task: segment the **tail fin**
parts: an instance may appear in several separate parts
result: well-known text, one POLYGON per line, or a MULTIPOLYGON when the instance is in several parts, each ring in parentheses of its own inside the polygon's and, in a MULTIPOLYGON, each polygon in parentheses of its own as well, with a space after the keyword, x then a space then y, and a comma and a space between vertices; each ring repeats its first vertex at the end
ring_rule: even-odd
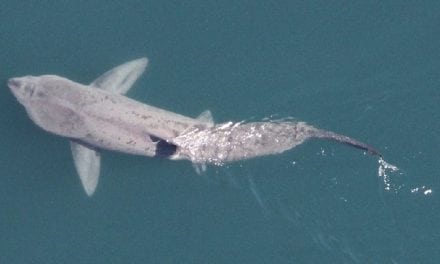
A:
POLYGON ((312 137, 326 139, 332 140, 349 145, 351 146, 365 151, 372 155, 376 155, 380 157, 382 157, 382 155, 379 151, 372 147, 364 143, 354 139, 347 136, 342 135, 329 131, 322 130, 318 129, 317 128, 314 132, 312 137))

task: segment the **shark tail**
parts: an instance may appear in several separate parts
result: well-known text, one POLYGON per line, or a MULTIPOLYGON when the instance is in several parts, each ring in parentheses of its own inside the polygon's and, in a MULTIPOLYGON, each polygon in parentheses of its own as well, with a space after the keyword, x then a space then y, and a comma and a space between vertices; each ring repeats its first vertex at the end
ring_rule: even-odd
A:
POLYGON ((318 129, 317 129, 313 132, 312 137, 314 138, 318 138, 327 139, 335 141, 346 144, 351 146, 365 151, 372 155, 376 155, 382 158, 382 154, 377 150, 371 146, 369 145, 354 139, 347 136, 342 135, 329 131, 322 130, 318 129))

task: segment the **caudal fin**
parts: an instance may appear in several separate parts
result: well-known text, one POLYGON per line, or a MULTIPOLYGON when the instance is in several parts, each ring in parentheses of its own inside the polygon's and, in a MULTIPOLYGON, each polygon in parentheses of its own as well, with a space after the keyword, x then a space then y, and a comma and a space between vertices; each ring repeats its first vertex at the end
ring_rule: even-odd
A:
POLYGON ((365 151, 372 155, 376 155, 382 158, 382 154, 377 150, 371 146, 347 136, 342 135, 329 131, 322 130, 316 129, 312 137, 332 140, 349 145, 351 146, 365 151))

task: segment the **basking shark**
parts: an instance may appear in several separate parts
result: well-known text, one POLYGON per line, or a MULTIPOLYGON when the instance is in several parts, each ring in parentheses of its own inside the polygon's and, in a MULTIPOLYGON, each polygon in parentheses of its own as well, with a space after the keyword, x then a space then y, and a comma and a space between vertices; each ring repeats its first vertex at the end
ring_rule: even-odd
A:
POLYGON ((27 76, 8 79, 8 86, 16 98, 25 108, 28 115, 34 123, 46 131, 69 139, 75 167, 87 195, 92 196, 98 184, 100 172, 100 150, 108 150, 151 157, 162 156, 174 160, 186 159, 193 163, 197 171, 204 170, 207 164, 221 165, 225 163, 267 155, 281 153, 298 145, 311 138, 321 138, 333 140, 350 145, 376 155, 381 155, 372 147, 349 137, 316 128, 303 122, 285 120, 261 122, 245 122, 214 124, 211 113, 207 111, 202 112, 197 118, 188 117, 139 102, 124 96, 146 69, 148 62, 148 58, 141 58, 123 64, 106 72, 89 85, 80 84, 56 75, 27 76))

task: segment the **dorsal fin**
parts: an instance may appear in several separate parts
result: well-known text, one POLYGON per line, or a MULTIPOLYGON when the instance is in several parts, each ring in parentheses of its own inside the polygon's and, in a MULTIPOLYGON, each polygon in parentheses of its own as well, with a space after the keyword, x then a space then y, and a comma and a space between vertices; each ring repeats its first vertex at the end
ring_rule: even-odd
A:
POLYGON ((206 110, 202 112, 196 119, 202 122, 207 124, 209 126, 207 127, 212 127, 214 124, 213 118, 211 113, 210 110, 206 110))
POLYGON ((148 59, 146 57, 127 62, 112 69, 108 71, 103 74, 90 84, 91 86, 105 90, 111 92, 119 94, 125 94, 131 87, 134 83, 146 69, 148 63, 148 59))

